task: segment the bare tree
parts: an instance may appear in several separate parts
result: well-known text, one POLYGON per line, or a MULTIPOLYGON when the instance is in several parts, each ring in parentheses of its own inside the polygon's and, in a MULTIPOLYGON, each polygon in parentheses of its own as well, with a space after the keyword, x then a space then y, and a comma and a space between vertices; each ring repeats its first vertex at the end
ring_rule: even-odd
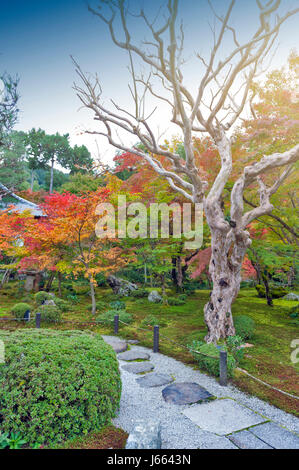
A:
POLYGON ((74 86, 82 104, 94 112, 94 119, 103 126, 88 133, 106 136, 110 144, 119 149, 138 155, 146 160, 158 174, 166 178, 171 187, 192 202, 203 202, 205 214, 211 233, 212 253, 210 265, 210 273, 213 284, 210 300, 204 307, 205 322, 208 328, 207 343, 235 334, 231 310, 231 306, 239 291, 242 263, 247 249, 251 243, 250 236, 246 228, 251 221, 272 211, 270 198, 292 171, 294 162, 299 159, 299 145, 281 154, 277 153, 263 157, 260 161, 245 167, 243 173, 236 181, 231 192, 230 223, 224 217, 222 200, 223 190, 232 172, 231 130, 252 100, 251 86, 270 54, 282 24, 291 16, 299 12, 298 8, 279 17, 280 0, 257 1, 258 16, 256 30, 249 40, 241 42, 236 31, 231 25, 231 17, 236 0, 230 2, 225 16, 219 16, 214 10, 215 20, 219 26, 213 30, 213 46, 208 58, 198 53, 195 58, 200 61, 203 71, 195 94, 186 88, 183 73, 184 34, 182 25, 178 25, 178 0, 169 0, 153 21, 142 9, 137 13, 131 13, 125 0, 101 0, 97 9, 89 8, 92 13, 100 18, 108 27, 113 44, 128 52, 133 85, 130 89, 134 102, 135 112, 124 110, 112 100, 111 108, 105 105, 102 96, 102 89, 98 77, 92 78, 84 73, 77 63, 76 70, 83 84, 74 86), (162 146, 149 123, 152 115, 145 116, 144 99, 146 93, 150 93, 156 99, 171 109, 172 123, 176 124, 183 134, 186 160, 162 146), (192 138, 197 132, 210 136, 218 149, 221 167, 210 189, 200 175, 196 164, 192 138), (256 183, 260 196, 260 205, 244 213, 243 194, 247 187, 256 183), (151 37, 140 44, 133 39, 129 24, 132 16, 142 22, 151 37), (272 187, 267 187, 261 176, 278 167, 286 167, 272 187), (119 137, 118 130, 124 131, 142 143, 146 151, 136 146, 126 146, 119 137), (134 55, 150 68, 149 75, 136 74, 133 61, 134 55), (223 45, 227 37, 231 39, 231 49, 227 56, 223 55, 223 45), (167 157, 168 167, 163 166, 158 156, 167 157))

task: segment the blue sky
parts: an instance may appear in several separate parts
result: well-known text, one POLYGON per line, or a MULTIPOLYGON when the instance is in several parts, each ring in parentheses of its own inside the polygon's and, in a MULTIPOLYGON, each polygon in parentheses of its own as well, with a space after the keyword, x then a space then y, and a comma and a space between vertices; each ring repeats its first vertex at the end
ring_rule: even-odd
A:
MULTIPOLYGON (((99 72, 103 85, 105 97, 115 97, 124 104, 128 105, 128 77, 126 69, 127 56, 112 45, 105 26, 87 10, 86 2, 78 0, 1 0, 0 23, 0 70, 20 75, 21 112, 17 128, 25 130, 38 126, 49 132, 70 133, 72 143, 85 143, 94 152, 94 137, 77 135, 77 127, 91 124, 91 115, 86 110, 78 111, 80 104, 72 87, 75 76, 74 68, 70 58, 71 53, 85 70, 91 72, 99 72)), ((208 52, 210 45, 210 32, 208 20, 211 20, 210 11, 205 0, 181 0, 181 12, 184 18, 187 56, 191 56, 194 51, 208 52)), ((299 16, 289 20, 282 28, 280 38, 280 45, 272 66, 279 66, 284 63, 290 50, 299 43, 299 16)), ((255 4, 254 0, 237 0, 232 21, 242 36, 254 26, 255 4)), ((153 11, 160 5, 160 0, 143 1, 131 0, 130 4, 133 9, 142 3, 153 11)), ((114 149, 110 149, 104 140, 99 139, 99 147, 107 160, 114 156, 114 149)), ((282 0, 282 10, 287 10, 298 6, 298 0, 282 0)), ((225 0, 213 0, 214 7, 221 13, 229 3, 225 0)), ((196 84, 196 74, 189 67, 190 80, 196 84)), ((136 37, 143 37, 143 29, 135 28, 136 37)))

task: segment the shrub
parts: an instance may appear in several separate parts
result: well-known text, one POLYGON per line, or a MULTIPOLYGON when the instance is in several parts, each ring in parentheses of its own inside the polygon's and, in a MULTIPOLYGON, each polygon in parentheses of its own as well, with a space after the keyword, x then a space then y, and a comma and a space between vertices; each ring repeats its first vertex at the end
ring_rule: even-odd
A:
MULTIPOLYGON (((201 369, 205 370, 211 374, 218 377, 220 373, 219 368, 219 349, 213 344, 208 344, 198 341, 194 341, 189 347, 204 354, 208 355, 213 357, 207 357, 207 356, 195 353, 192 353, 194 357, 197 361, 201 369)), ((233 377, 236 366, 236 361, 232 354, 228 351, 227 358, 227 374, 229 378, 233 377)), ((225 346, 223 349, 227 349, 225 346)))
POLYGON ((186 295, 188 294, 183 293, 185 294, 181 294, 178 296, 178 300, 179 299, 183 301, 186 301, 188 296, 186 295))
POLYGON ((245 315, 240 315, 234 318, 234 323, 236 334, 236 335, 240 336, 243 340, 246 340, 251 339, 254 333, 255 327, 255 323, 253 319, 245 315))
POLYGON ((18 303, 14 305, 11 311, 11 312, 15 317, 16 319, 20 320, 24 319, 24 316, 27 310, 31 311, 31 306, 27 303, 18 303))
POLYGON ((41 312, 41 320, 45 322, 57 322, 61 321, 61 313, 60 309, 56 306, 50 305, 41 305, 36 309, 35 313, 39 312, 40 314, 41 312))
POLYGON ((103 323, 108 326, 113 326, 114 316, 117 315, 119 316, 119 320, 124 322, 126 323, 130 323, 134 320, 133 319, 132 315, 128 313, 124 310, 108 310, 103 314, 99 315, 96 320, 97 322, 102 323, 103 323))
POLYGON ((38 291, 34 296, 35 301, 37 305, 42 305, 42 303, 46 300, 54 299, 54 295, 53 297, 50 293, 43 291, 38 291))
POLYGON ((126 305, 124 301, 118 300, 114 301, 113 301, 108 305, 110 306, 112 310, 124 310, 126 309, 126 305))
POLYGON ((183 305, 187 302, 186 301, 179 298, 173 297, 168 297, 167 299, 168 305, 172 306, 176 306, 183 305))
POLYGON ((55 298, 53 299, 56 305, 59 309, 60 311, 65 312, 66 312, 72 309, 71 303, 67 301, 60 298, 55 298))
POLYGON ((241 336, 235 335, 236 336, 231 336, 227 337, 226 342, 227 347, 229 352, 231 352, 235 359, 238 364, 243 358, 244 356, 244 348, 240 348, 243 342, 243 338, 241 336))
POLYGON ((289 315, 291 318, 295 318, 295 319, 299 317, 299 304, 295 306, 290 309, 290 311, 289 315))
POLYGON ((131 292, 130 296, 134 297, 135 298, 143 298, 148 297, 148 293, 149 294, 147 290, 143 288, 142 288, 135 290, 131 292))
MULTIPOLYGON (((285 288, 281 287, 271 287, 270 290, 272 297, 273 298, 280 298, 286 295, 288 292, 285 288)), ((258 296, 261 298, 265 298, 266 296, 266 291, 264 286, 259 284, 255 286, 255 287, 258 293, 258 296)))
POLYGON ((121 391, 121 384, 117 360, 113 349, 103 341, 100 335, 95 335, 89 332, 73 331, 42 330, 31 329, 29 330, 18 330, 12 333, 0 331, 0 339, 5 342, 6 362, 1 366, 0 383, 0 414, 1 430, 6 433, 19 432, 25 437, 29 444, 36 443, 54 443, 99 429, 108 424, 118 408, 121 391))
POLYGON ((85 295, 90 292, 90 286, 87 284, 79 284, 74 282, 72 285, 73 291, 78 295, 85 295))
POLYGON ((167 325, 167 322, 152 315, 148 315, 146 318, 145 317, 141 323, 142 326, 153 326, 157 325, 161 327, 163 327, 167 325))

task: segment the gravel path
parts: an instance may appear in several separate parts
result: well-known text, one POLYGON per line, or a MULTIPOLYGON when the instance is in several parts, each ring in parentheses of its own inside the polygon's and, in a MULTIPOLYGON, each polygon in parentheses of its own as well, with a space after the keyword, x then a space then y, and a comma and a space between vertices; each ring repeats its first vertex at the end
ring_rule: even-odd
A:
MULTIPOLYGON (((119 415, 113 421, 115 425, 120 427, 130 433, 138 419, 150 420, 155 419, 161 421, 162 433, 162 449, 218 449, 237 448, 227 437, 203 430, 181 413, 191 406, 176 405, 165 402, 162 397, 162 391, 165 385, 151 388, 142 388, 135 380, 141 376, 124 371, 121 366, 121 373, 123 387, 119 415)), ((258 413, 268 420, 299 434, 299 419, 255 397, 250 396, 230 385, 226 387, 220 386, 216 380, 174 359, 158 353, 153 353, 151 349, 133 345, 131 349, 149 354, 151 363, 156 367, 153 371, 172 375, 176 382, 195 382, 204 387, 212 394, 218 398, 230 398, 258 413)), ((120 366, 129 363, 119 360, 120 366)))

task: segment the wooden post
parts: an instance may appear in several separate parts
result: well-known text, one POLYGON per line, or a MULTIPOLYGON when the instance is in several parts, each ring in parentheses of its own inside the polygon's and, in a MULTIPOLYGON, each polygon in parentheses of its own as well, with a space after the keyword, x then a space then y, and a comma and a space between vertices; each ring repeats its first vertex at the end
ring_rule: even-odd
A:
POLYGON ((41 320, 41 313, 37 312, 39 313, 36 313, 36 318, 35 316, 36 324, 36 328, 40 328, 41 320))
POLYGON ((227 352, 225 351, 220 351, 220 385, 225 386, 227 386, 227 352))
POLYGON ((156 325, 154 327, 154 337, 153 352, 155 353, 159 352, 159 327, 160 326, 156 325))

